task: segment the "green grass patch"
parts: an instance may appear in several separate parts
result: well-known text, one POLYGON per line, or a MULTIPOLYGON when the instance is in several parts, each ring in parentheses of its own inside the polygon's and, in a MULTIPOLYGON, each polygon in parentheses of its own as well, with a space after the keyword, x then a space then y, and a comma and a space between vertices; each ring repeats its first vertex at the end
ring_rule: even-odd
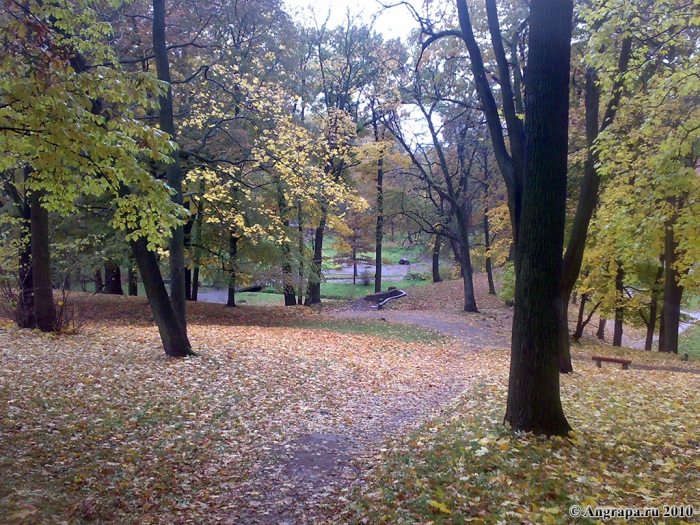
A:
POLYGON ((679 335, 679 354, 686 354, 700 358, 700 324, 695 324, 679 335))
POLYGON ((274 292, 252 292, 236 293, 236 300, 237 304, 245 304, 251 306, 284 306, 284 298, 283 294, 276 293, 274 292))
POLYGON ((295 328, 316 329, 348 334, 369 335, 394 341, 430 345, 448 343, 451 339, 438 331, 405 324, 387 322, 371 319, 325 319, 323 320, 299 320, 288 326, 295 328))

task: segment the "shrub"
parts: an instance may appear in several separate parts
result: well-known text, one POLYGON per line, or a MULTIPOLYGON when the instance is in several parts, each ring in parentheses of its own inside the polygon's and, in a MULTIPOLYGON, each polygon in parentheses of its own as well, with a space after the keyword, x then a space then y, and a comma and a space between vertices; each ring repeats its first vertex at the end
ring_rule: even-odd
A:
POLYGON ((498 292, 498 296, 506 302, 506 304, 510 305, 514 304, 515 280, 514 264, 512 262, 508 262, 503 267, 503 271, 501 274, 501 286, 498 292))

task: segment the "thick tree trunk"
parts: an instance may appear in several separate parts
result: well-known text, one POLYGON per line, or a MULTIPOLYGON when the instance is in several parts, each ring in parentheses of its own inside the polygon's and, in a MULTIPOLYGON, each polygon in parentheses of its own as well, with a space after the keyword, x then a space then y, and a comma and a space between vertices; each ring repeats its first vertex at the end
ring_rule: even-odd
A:
POLYGON ((236 276, 237 254, 239 237, 232 232, 229 239, 229 263, 230 267, 229 274, 228 293, 226 307, 236 307, 235 298, 236 276))
POLYGON ((487 275, 489 290, 489 295, 496 295, 495 286, 493 277, 492 264, 491 258, 489 254, 490 246, 490 234, 488 218, 488 209, 485 205, 484 212, 483 227, 484 231, 485 247, 487 254, 485 262, 485 267, 487 275))
POLYGON ((440 260, 440 252, 442 241, 442 236, 436 233, 433 247, 432 258, 432 279, 433 283, 437 283, 442 281, 440 274, 439 266, 440 260))
POLYGON ((49 213, 41 204, 42 192, 33 191, 29 196, 31 211, 31 242, 33 290, 36 325, 41 331, 50 332, 56 330, 56 311, 54 302, 51 275, 49 228, 49 213))
MULTIPOLYGON (((153 0, 153 51, 158 79, 168 83, 167 93, 159 98, 159 122, 161 130, 169 134, 173 141, 176 137, 173 114, 173 103, 172 90, 170 86, 171 80, 165 33, 165 0, 153 0)), ((170 242, 170 299, 179 323, 186 332, 185 258, 184 237, 184 229, 182 225, 173 228, 170 242)), ((172 155, 172 162, 167 165, 166 169, 167 183, 175 191, 171 199, 179 205, 183 205, 182 180, 179 151, 175 151, 172 155)))
POLYGON ((127 279, 128 279, 128 292, 129 296, 138 296, 138 284, 136 271, 135 271, 133 266, 135 261, 130 261, 129 263, 127 279))
POLYGON ((146 239, 141 238, 130 242, 140 273, 150 308, 159 331, 166 355, 173 357, 182 357, 194 355, 187 337, 186 329, 180 324, 168 296, 155 253, 148 250, 148 243, 146 239))
POLYGON ((624 271, 619 263, 615 281, 616 289, 616 298, 618 302, 618 305, 615 310, 613 345, 619 347, 622 345, 622 341, 624 318, 624 307, 622 304, 624 297, 624 271))
POLYGON ((605 340, 605 335, 606 319, 602 318, 599 318, 599 324, 596 336, 599 340, 605 340))
POLYGON ((104 293, 114 295, 124 295, 121 279, 121 272, 119 264, 118 264, 113 261, 105 261, 105 286, 104 293))
POLYGON ((534 0, 531 4, 528 73, 525 130, 526 172, 516 255, 516 282, 511 361, 507 407, 505 418, 513 430, 549 435, 567 435, 570 429, 561 405, 559 378, 559 335, 561 323, 561 299, 562 257, 566 210, 570 50, 573 4, 567 0, 534 0))
POLYGON ((314 246, 314 254, 313 258, 314 266, 313 271, 316 275, 309 285, 310 304, 321 304, 320 288, 322 279, 322 256, 323 242, 327 217, 327 213, 325 209, 322 212, 319 226, 315 229, 314 246))
POLYGON ((663 330, 660 331, 659 346, 659 352, 678 353, 678 339, 683 288, 679 283, 680 275, 675 267, 678 246, 675 240, 673 228, 675 223, 675 216, 666 224, 665 241, 665 274, 663 304, 661 313, 663 330))

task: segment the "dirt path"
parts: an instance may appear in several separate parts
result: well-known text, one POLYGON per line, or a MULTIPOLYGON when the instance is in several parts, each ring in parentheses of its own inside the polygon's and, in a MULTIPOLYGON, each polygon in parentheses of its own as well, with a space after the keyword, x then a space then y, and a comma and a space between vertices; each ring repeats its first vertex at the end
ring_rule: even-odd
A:
POLYGON ((334 317, 341 318, 356 318, 383 319, 389 322, 395 322, 413 325, 435 330, 455 338, 468 346, 483 348, 502 347, 510 345, 510 341, 500 333, 495 325, 495 321, 480 319, 477 326, 462 314, 446 311, 435 310, 431 311, 401 311, 383 310, 379 311, 367 309, 345 309, 329 313, 334 317))
POLYGON ((337 413, 322 411, 313 415, 317 423, 314 430, 270 451, 257 474, 237 487, 245 494, 245 502, 225 523, 234 524, 295 525, 325 523, 339 523, 332 510, 344 506, 343 500, 349 488, 363 484, 367 474, 381 452, 391 447, 391 442, 407 434, 424 422, 438 415, 481 381, 482 367, 469 366, 474 360, 476 352, 506 342, 505 338, 496 336, 491 332, 466 325, 461 316, 444 312, 347 312, 334 312, 335 317, 385 318, 389 322, 408 323, 438 330, 459 340, 460 345, 449 345, 437 355, 416 356, 413 365, 420 373, 414 378, 399 378, 400 386, 387 384, 370 393, 361 392, 337 412, 353 413, 354 418, 339 418, 337 413))
MULTIPOLYGON (((363 301, 329 314, 337 318, 383 319, 387 322, 409 324, 439 331, 456 339, 460 344, 451 345, 448 354, 440 357, 443 366, 431 368, 416 360, 415 366, 421 369, 420 379, 402 389, 380 388, 370 394, 360 392, 343 409, 354 415, 353 419, 336 417, 333 413, 321 411, 314 416, 322 420, 313 432, 303 434, 269 452, 257 474, 238 486, 245 502, 225 523, 232 524, 294 525, 343 522, 333 513, 347 502, 348 489, 365 483, 367 475, 381 453, 391 446, 392 442, 407 434, 424 422, 446 410, 481 380, 479 366, 472 366, 478 353, 489 348, 509 346, 507 317, 490 317, 486 314, 463 314, 453 311, 373 310, 363 301)), ((633 368, 698 373, 694 370, 638 364, 633 368)), ((583 355, 573 355, 576 360, 591 359, 583 355)))

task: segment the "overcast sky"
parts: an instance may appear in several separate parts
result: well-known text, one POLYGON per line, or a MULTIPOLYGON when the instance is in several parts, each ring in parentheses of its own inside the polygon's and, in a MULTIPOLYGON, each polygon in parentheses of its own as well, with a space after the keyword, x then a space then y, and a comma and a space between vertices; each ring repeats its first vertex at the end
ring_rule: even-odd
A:
MULTIPOLYGON (((296 19, 310 18, 309 6, 313 7, 319 22, 323 22, 330 11, 329 27, 333 27, 344 23, 348 8, 352 14, 362 14, 366 22, 381 8, 380 4, 374 0, 284 0, 291 13, 297 12, 296 19)), ((387 10, 379 16, 375 27, 378 31, 384 34, 386 38, 406 37, 417 24, 404 6, 398 6, 387 10)), ((411 0, 414 5, 420 5, 420 0, 411 0)))

